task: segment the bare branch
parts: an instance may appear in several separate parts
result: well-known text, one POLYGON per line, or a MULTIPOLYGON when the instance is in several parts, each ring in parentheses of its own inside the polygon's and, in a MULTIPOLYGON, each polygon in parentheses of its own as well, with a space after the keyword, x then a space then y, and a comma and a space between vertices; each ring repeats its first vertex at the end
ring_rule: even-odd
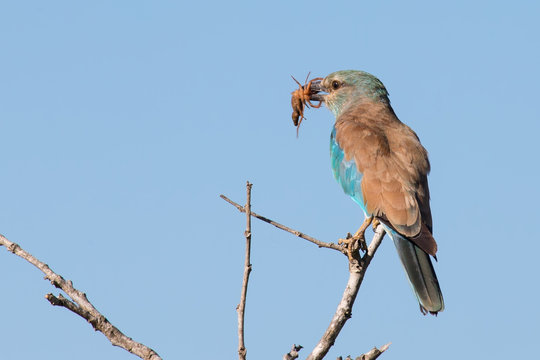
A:
POLYGON ((352 315, 352 308, 367 269, 377 249, 381 243, 385 233, 384 228, 379 225, 371 242, 366 253, 361 259, 357 250, 353 255, 353 259, 350 261, 349 268, 350 276, 341 301, 338 306, 333 318, 329 326, 321 339, 306 360, 318 360, 323 359, 339 334, 345 323, 352 315))
POLYGON ((120 347, 145 360, 161 360, 161 357, 152 349, 142 344, 137 342, 123 334, 119 329, 114 326, 91 304, 84 293, 74 288, 72 282, 65 279, 51 270, 48 265, 42 262, 21 248, 19 245, 8 240, 2 235, 0 235, 0 246, 5 246, 7 250, 31 263, 39 269, 45 274, 45 279, 50 281, 52 285, 64 291, 71 299, 67 299, 61 294, 57 297, 52 294, 47 294, 46 298, 52 305, 64 307, 85 319, 92 325, 95 330, 103 333, 110 341, 112 345, 120 347))
MULTIPOLYGON (((251 215, 280 229, 288 232, 296 236, 304 239, 324 248, 329 248, 340 252, 346 255, 346 250, 342 247, 333 243, 329 243, 318 240, 314 238, 299 231, 290 228, 258 214, 254 212, 251 212, 251 215)), ((220 195, 220 197, 229 203, 234 206, 241 212, 245 212, 245 208, 231 200, 224 195, 220 195)))
POLYGON ((374 360, 378 358, 383 352, 387 350, 391 343, 388 343, 384 345, 379 349, 375 347, 367 353, 363 354, 355 359, 356 360, 374 360))
POLYGON ((246 247, 245 262, 240 303, 237 308, 238 316, 238 330, 239 344, 238 351, 240 360, 245 360, 247 352, 244 341, 244 324, 246 300, 249 277, 252 267, 250 260, 251 238, 251 192, 252 184, 248 182, 246 183, 247 199, 244 211, 246 214, 246 229, 245 233, 246 243, 246 247))
POLYGON ((292 348, 289 353, 288 353, 283 356, 283 360, 293 360, 298 358, 299 354, 299 352, 303 347, 300 345, 293 344, 292 348))
MULTIPOLYGON (((367 269, 385 234, 383 226, 379 224, 376 230, 373 238, 364 255, 361 258, 357 248, 353 250, 349 259, 349 278, 340 303, 329 326, 321 339, 306 360, 318 360, 323 359, 333 345, 336 339, 346 322, 352 315, 352 308, 367 269)), ((251 212, 251 215, 274 226, 311 242, 321 247, 329 248, 337 250, 346 255, 349 255, 348 250, 336 244, 323 242, 312 237, 278 223, 261 215, 251 212)), ((389 347, 390 343, 379 349, 375 348, 362 356, 361 360, 370 360, 375 359, 389 347)), ((246 209, 223 195, 219 196, 242 212, 246 212, 246 209)), ((296 359, 298 356, 298 352, 293 345, 293 350, 284 356, 284 360, 296 359)))

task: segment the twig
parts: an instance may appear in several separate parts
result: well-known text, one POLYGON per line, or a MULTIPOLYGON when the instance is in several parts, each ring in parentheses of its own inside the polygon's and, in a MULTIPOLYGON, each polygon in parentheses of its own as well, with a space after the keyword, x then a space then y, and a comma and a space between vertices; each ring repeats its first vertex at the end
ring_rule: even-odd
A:
POLYGON ((374 236, 369 246, 367 251, 360 260, 357 250, 354 258, 350 263, 349 270, 350 276, 341 301, 338 306, 333 318, 329 326, 321 339, 306 360, 320 360, 326 355, 330 348, 334 343, 345 323, 352 316, 352 308, 367 269, 377 249, 381 243, 385 233, 382 225, 378 225, 374 236))
POLYGON ((379 349, 375 347, 367 353, 363 354, 355 359, 356 360, 374 360, 378 358, 383 352, 387 350, 391 343, 388 343, 384 345, 379 349))
MULTIPOLYGON (((346 250, 342 247, 333 243, 329 243, 318 240, 314 238, 299 231, 290 228, 258 214, 254 212, 251 212, 251 215, 280 229, 288 232, 296 236, 304 239, 324 248, 329 248, 340 252, 346 255, 346 250)), ((220 197, 229 203, 234 206, 241 212, 245 212, 245 208, 231 200, 224 195, 220 195, 220 197)))
POLYGON ((31 263, 39 269, 45 274, 45 279, 50 281, 52 285, 64 291, 72 300, 68 299, 61 295, 57 297, 52 294, 48 294, 44 297, 54 306, 61 306, 75 313, 88 321, 96 331, 102 332, 110 341, 112 345, 120 347, 145 360, 161 360, 161 357, 152 349, 142 344, 137 342, 123 334, 119 329, 114 326, 91 304, 84 293, 74 288, 72 282, 65 279, 51 270, 48 265, 42 262, 24 250, 17 244, 10 241, 0 234, 0 246, 5 246, 7 250, 31 263))
POLYGON ((252 184, 248 182, 246 183, 247 199, 244 211, 246 214, 246 232, 245 230, 246 245, 245 262, 242 287, 240 303, 237 308, 238 316, 238 330, 239 344, 238 351, 240 360, 245 360, 247 352, 244 341, 244 327, 245 309, 247 292, 249 277, 252 267, 250 260, 251 238, 251 192, 252 184))
POLYGON ((299 352, 303 347, 300 345, 293 344, 292 348, 288 353, 283 356, 283 360, 293 360, 298 358, 299 354, 299 352))

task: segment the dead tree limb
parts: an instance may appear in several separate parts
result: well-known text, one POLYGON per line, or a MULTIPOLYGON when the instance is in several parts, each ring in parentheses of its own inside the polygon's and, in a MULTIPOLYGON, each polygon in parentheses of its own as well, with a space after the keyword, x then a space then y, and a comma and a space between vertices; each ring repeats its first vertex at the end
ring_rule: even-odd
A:
POLYGON ((61 276, 52 271, 48 265, 42 262, 24 250, 17 244, 9 240, 0 234, 0 246, 5 246, 7 250, 31 263, 45 274, 45 279, 50 281, 52 285, 64 291, 69 297, 69 299, 60 294, 56 296, 51 293, 47 294, 45 297, 52 305, 64 307, 88 321, 96 331, 100 331, 108 338, 112 345, 120 347, 137 356, 145 360, 161 360, 161 358, 155 351, 148 347, 129 338, 107 320, 90 302, 87 298, 86 294, 73 287, 72 281, 66 280, 61 276))

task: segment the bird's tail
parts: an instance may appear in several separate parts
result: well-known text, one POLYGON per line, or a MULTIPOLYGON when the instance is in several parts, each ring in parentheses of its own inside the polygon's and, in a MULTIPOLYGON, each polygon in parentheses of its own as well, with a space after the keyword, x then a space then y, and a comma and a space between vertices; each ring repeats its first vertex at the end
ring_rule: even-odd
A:
POLYGON ((444 300, 439 285, 438 280, 429 255, 413 243, 396 232, 390 229, 389 233, 394 242, 402 264, 407 274, 408 279, 419 302, 422 313, 426 314, 428 312, 435 315, 439 312, 444 310, 444 300))

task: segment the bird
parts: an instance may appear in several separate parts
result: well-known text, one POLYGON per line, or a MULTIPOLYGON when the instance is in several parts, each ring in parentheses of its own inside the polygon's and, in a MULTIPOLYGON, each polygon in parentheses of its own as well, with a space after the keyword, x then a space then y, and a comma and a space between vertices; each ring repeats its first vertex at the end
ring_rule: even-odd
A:
POLYGON ((414 131, 397 117, 390 103, 388 91, 379 79, 367 72, 356 70, 342 70, 330 74, 324 78, 311 83, 310 100, 323 102, 336 118, 330 137, 330 153, 333 175, 342 188, 361 208, 366 219, 356 234, 343 242, 350 244, 355 241, 364 242, 364 231, 372 221, 380 223, 393 241, 402 264, 424 315, 428 313, 435 315, 444 310, 444 300, 430 256, 436 260, 437 244, 433 236, 432 219, 427 176, 430 170, 428 154, 414 131))

